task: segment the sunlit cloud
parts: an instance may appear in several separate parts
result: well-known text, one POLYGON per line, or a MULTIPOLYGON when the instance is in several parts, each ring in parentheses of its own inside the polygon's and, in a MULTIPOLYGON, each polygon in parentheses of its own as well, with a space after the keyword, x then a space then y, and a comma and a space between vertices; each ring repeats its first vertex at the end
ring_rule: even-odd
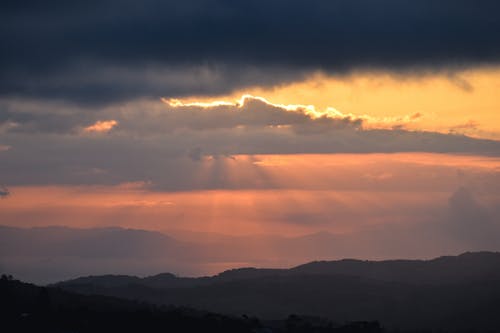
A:
MULTIPOLYGON (((255 96, 248 94, 244 94, 238 99, 233 102, 217 100, 215 101, 208 101, 204 102, 198 101, 183 101, 179 99, 172 99, 160 98, 163 102, 173 108, 180 107, 189 107, 191 106, 203 108, 212 108, 222 106, 230 106, 236 108, 242 108, 252 101, 259 101, 267 105, 289 111, 299 111, 309 115, 318 117, 322 115, 317 111, 313 105, 289 104, 281 104, 273 103, 264 98, 259 96, 255 96)), ((332 112, 335 109, 331 108, 332 112)))
POLYGON ((86 127, 84 127, 83 131, 87 133, 104 133, 108 132, 115 127, 119 123, 115 120, 108 120, 104 121, 98 121, 91 125, 86 127))
MULTIPOLYGON (((299 112, 313 119, 327 118, 336 119, 347 119, 360 122, 365 129, 389 129, 420 121, 424 115, 418 112, 411 114, 396 116, 389 116, 377 117, 364 114, 345 113, 331 106, 319 110, 315 105, 295 104, 288 104, 274 103, 263 97, 247 94, 243 94, 241 97, 233 102, 221 100, 209 101, 185 101, 178 99, 173 99, 161 98, 162 102, 175 109, 180 108, 193 107, 205 109, 213 109, 219 107, 230 107, 234 109, 242 109, 251 102, 258 101, 266 105, 290 112, 299 112)), ((272 127, 282 126, 282 127, 287 125, 276 125, 272 127)))
POLYGON ((200 102, 183 102, 182 100, 173 98, 169 99, 162 97, 161 100, 164 103, 172 107, 183 107, 194 106, 198 107, 207 108, 221 106, 233 106, 236 105, 230 102, 222 101, 200 102))
POLYGON ((469 130, 464 134, 482 138, 500 139, 500 117, 497 111, 500 105, 497 95, 500 79, 500 68, 496 67, 482 67, 448 73, 438 72, 396 74, 380 71, 359 71, 346 75, 337 76, 320 73, 310 75, 305 78, 274 87, 257 87, 240 89, 230 94, 213 97, 197 96, 186 98, 186 102, 207 102, 214 99, 230 101, 239 99, 242 94, 260 96, 277 104, 296 104, 313 105, 317 111, 323 112, 332 106, 343 114, 362 119, 364 128, 386 128, 401 127, 413 130, 433 131, 447 134, 452 127, 465 124, 472 119, 479 125, 473 131, 469 130))

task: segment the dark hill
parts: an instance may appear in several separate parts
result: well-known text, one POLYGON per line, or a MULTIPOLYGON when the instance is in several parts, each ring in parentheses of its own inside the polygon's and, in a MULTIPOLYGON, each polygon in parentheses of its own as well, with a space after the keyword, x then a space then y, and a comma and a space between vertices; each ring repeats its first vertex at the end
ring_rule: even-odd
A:
POLYGON ((145 303, 103 296, 88 296, 75 294, 55 288, 40 287, 18 281, 3 275, 0 279, 0 307, 2 331, 9 332, 60 332, 101 333, 118 332, 122 333, 133 332, 141 333, 160 332, 192 332, 263 333, 312 332, 335 333, 383 333, 382 327, 376 322, 355 322, 340 324, 316 317, 302 317, 294 315, 285 320, 278 320, 263 324, 256 318, 230 316, 184 308, 149 305, 145 303))
POLYGON ((295 273, 306 274, 322 274, 333 275, 340 274, 356 276, 386 281, 415 283, 416 284, 445 284, 486 279, 500 279, 500 253, 488 252, 478 252, 472 253, 468 252, 457 256, 447 256, 429 260, 398 260, 376 261, 365 261, 348 259, 337 261, 329 261, 313 262, 290 269, 295 273))
POLYGON ((448 330, 469 329, 479 331, 487 331, 497 326, 500 309, 500 253, 467 253, 454 257, 443 257, 426 261, 397 260, 376 262, 353 260, 344 260, 329 262, 315 262, 290 269, 258 269, 248 268, 228 271, 212 277, 196 278, 178 278, 169 274, 140 279, 134 278, 127 284, 110 285, 110 280, 103 283, 98 276, 68 281, 57 284, 60 288, 87 294, 99 294, 147 301, 157 304, 170 304, 194 307, 206 310, 237 315, 245 313, 266 318, 278 318, 293 313, 324 316, 339 321, 378 320, 389 327, 407 329, 444 329, 448 330))
POLYGON ((80 277, 76 279, 60 282, 54 285, 68 288, 79 285, 92 285, 98 287, 120 287, 124 285, 138 285, 155 288, 167 288, 190 287, 237 280, 244 280, 274 276, 315 275, 343 275, 390 282, 417 284, 447 284, 481 280, 500 280, 500 253, 488 252, 479 252, 471 253, 467 252, 458 256, 447 256, 429 260, 402 260, 368 261, 349 259, 334 261, 323 261, 313 262, 288 269, 243 268, 227 270, 215 276, 198 278, 178 277, 170 273, 164 273, 143 278, 120 275, 111 275, 80 277))

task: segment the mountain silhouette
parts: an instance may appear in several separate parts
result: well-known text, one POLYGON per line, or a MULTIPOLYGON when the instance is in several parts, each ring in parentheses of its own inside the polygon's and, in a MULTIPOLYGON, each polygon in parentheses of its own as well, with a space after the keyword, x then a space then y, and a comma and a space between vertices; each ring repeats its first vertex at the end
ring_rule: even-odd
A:
POLYGON ((378 261, 343 260, 327 262, 314 262, 289 269, 263 269, 247 268, 230 270, 211 277, 195 278, 186 278, 165 274, 145 278, 106 276, 90 276, 54 284, 59 288, 77 293, 105 295, 137 300, 166 305, 188 306, 228 314, 239 315, 243 313, 264 318, 280 318, 293 313, 322 316, 342 322, 348 321, 377 320, 388 327, 405 329, 488 330, 495 326, 500 306, 500 253, 479 252, 438 258, 431 260, 400 260, 378 261))
POLYGON ((341 323, 336 323, 325 318, 301 316, 293 314, 284 319, 264 321, 246 315, 238 316, 231 316, 183 307, 162 306, 98 295, 90 296, 79 295, 56 288, 40 287, 15 280, 10 276, 2 275, 0 279, 0 312, 2 316, 1 329, 11 332, 93 332, 189 332, 252 333, 300 333, 305 332, 340 333, 381 333, 385 331, 377 321, 364 321, 341 323))

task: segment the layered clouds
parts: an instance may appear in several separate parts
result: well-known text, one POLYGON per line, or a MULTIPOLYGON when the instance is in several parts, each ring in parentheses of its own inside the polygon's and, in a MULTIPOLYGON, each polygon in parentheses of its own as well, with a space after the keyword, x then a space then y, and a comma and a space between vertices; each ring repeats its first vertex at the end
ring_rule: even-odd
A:
MULTIPOLYGON (((252 87, 270 88, 310 77, 315 73, 338 75, 362 71, 375 71, 405 74, 442 73, 463 88, 468 86, 454 71, 458 69, 498 65, 500 53, 498 35, 497 2, 435 1, 255 1, 244 3, 217 0, 159 1, 136 2, 107 0, 98 2, 79 1, 69 4, 59 1, 1 2, 0 33, 5 46, 0 59, 0 181, 9 184, 116 184, 133 181, 148 181, 163 189, 193 189, 178 179, 179 170, 191 172, 204 157, 214 158, 245 154, 357 153, 417 151, 496 155, 500 151, 498 142, 445 133, 405 130, 405 124, 419 121, 423 112, 402 110, 405 116, 376 118, 350 110, 320 109, 306 105, 281 105, 253 96, 211 104, 181 102, 184 97, 217 95, 252 87)), ((459 123, 454 133, 461 131, 459 123)))
POLYGON ((500 53, 498 32, 500 23, 496 14, 500 8, 497 1, 418 1, 406 0, 306 1, 262 0, 243 3, 219 0, 158 1, 150 0, 141 2, 108 0, 99 2, 79 1, 69 4, 59 1, 2 2, 0 31, 5 50, 0 57, 0 95, 4 97, 29 97, 37 99, 59 99, 81 104, 109 103, 143 97, 222 94, 235 89, 258 85, 272 85, 298 79, 313 71, 343 73, 354 70, 427 71, 456 69, 465 67, 498 64, 500 53))
MULTIPOLYGON (((71 222, 75 226, 98 226, 102 223, 135 228, 209 230, 225 233, 273 232, 285 234, 298 234, 320 230, 342 233, 359 230, 372 226, 409 226, 429 222, 438 223, 455 238, 469 238, 473 233, 466 230, 475 229, 486 230, 489 224, 498 224, 499 181, 498 158, 433 154, 393 154, 273 155, 201 156, 193 161, 189 156, 173 167, 165 164, 156 167, 163 172, 163 178, 123 183, 114 186, 108 179, 118 181, 112 171, 100 168, 72 170, 79 180, 100 180, 99 185, 47 186, 16 186, 11 188, 12 196, 2 202, 2 221, 29 226, 71 222)), ((128 169, 142 168, 145 175, 152 172, 152 167, 129 158, 128 169)), ((66 175, 58 170, 53 170, 55 182, 66 175)))
MULTIPOLYGON (((0 7, 0 35, 3 45, 0 55, 0 185, 0 212, 0 224, 23 226, 68 225, 83 227, 119 226, 173 232, 183 230, 237 234, 279 234, 293 236, 329 231, 305 238, 323 240, 328 250, 304 257, 295 245, 294 258, 262 252, 259 260, 282 264, 299 260, 357 255, 374 258, 401 256, 418 257, 482 249, 498 250, 500 187, 500 141, 485 138, 498 138, 498 91, 500 55, 499 1, 363 0, 289 0, 253 1, 197 0, 175 1, 52 1, 3 1, 0 7)), ((225 262, 224 269, 240 263, 225 262)))
POLYGON ((364 118, 345 114, 332 108, 317 111, 313 106, 273 104, 259 97, 245 96, 238 101, 203 103, 184 103, 179 100, 149 100, 89 110, 57 104, 35 105, 28 103, 4 104, 4 124, 12 124, 2 133, 2 142, 11 148, 2 152, 0 168, 2 180, 10 185, 29 184, 117 184, 134 181, 147 181, 161 189, 182 189, 187 190, 226 187, 215 178, 212 183, 197 186, 190 175, 201 167, 208 156, 216 166, 233 155, 286 154, 414 152, 434 152, 497 155, 500 151, 499 141, 476 139, 460 135, 401 130, 395 122, 396 129, 380 129, 366 128, 364 118))

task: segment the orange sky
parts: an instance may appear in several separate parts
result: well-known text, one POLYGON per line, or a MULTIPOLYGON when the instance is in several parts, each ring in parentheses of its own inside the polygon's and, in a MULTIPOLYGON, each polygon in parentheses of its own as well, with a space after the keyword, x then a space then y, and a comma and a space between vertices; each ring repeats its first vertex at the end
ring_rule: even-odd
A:
POLYGON ((400 75, 383 72, 361 72, 339 77, 315 74, 303 81, 286 84, 268 89, 259 87, 237 91, 230 95, 213 98, 203 98, 194 96, 185 100, 187 102, 207 102, 215 100, 230 101, 238 100, 244 93, 265 98, 271 102, 285 105, 292 104, 313 105, 319 112, 331 107, 342 113, 366 117, 368 126, 377 127, 390 127, 404 124, 405 128, 445 132, 455 132, 483 138, 500 139, 500 100, 497 95, 500 90, 500 68, 493 68, 476 68, 465 71, 443 72, 413 75, 409 74, 400 75))
MULTIPOLYGON (((22 226, 66 225, 78 227, 120 226, 167 231, 173 229, 215 232, 229 234, 249 234, 271 233, 285 235, 296 235, 325 230, 335 233, 358 231, 370 226, 421 223, 438 217, 446 211, 450 195, 461 185, 471 189, 485 207, 494 207, 500 203, 500 192, 497 186, 500 175, 500 159, 492 157, 418 153, 394 154, 371 154, 238 156, 223 159, 227 176, 219 189, 208 191, 160 192, 151 190, 148 183, 127 183, 116 186, 20 186, 11 188, 12 195, 1 201, 0 218, 3 224, 22 226), (223 190, 231 184, 236 184, 236 190, 223 190)), ((201 168, 208 170, 214 167, 214 161, 207 157, 201 168)), ((213 172, 204 172, 198 185, 208 181, 213 172)))

